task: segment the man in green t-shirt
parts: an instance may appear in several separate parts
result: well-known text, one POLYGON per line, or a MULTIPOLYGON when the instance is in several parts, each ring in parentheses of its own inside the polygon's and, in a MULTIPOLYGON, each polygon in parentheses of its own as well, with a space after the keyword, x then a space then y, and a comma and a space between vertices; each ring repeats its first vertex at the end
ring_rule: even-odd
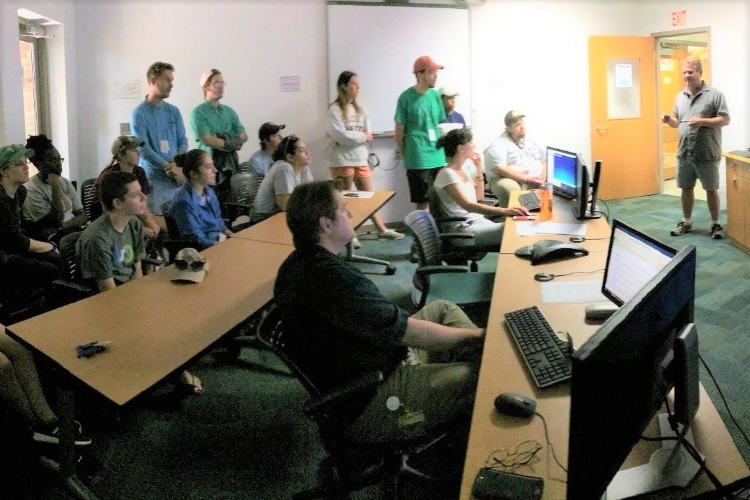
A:
POLYGON ((434 89, 437 79, 437 71, 444 68, 427 56, 422 56, 415 61, 413 70, 417 83, 402 93, 398 99, 395 117, 395 137, 397 157, 403 158, 409 184, 411 199, 419 209, 428 209, 427 191, 432 184, 437 173, 447 162, 443 150, 436 148, 436 142, 440 135, 438 126, 446 117, 440 94, 434 89))

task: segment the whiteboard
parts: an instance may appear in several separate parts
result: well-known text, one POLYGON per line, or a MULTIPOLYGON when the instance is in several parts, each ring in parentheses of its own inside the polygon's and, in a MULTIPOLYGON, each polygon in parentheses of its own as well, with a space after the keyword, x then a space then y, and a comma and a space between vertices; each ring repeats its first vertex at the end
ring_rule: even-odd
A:
POLYGON ((416 83, 412 64, 420 56, 427 55, 446 68, 438 73, 436 89, 449 84, 460 92, 455 108, 471 123, 470 51, 469 10, 464 6, 430 5, 338 4, 330 1, 327 6, 328 38, 328 103, 336 98, 335 87, 339 74, 346 69, 359 75, 361 89, 358 100, 367 110, 375 134, 393 132, 395 109, 399 94, 416 83))

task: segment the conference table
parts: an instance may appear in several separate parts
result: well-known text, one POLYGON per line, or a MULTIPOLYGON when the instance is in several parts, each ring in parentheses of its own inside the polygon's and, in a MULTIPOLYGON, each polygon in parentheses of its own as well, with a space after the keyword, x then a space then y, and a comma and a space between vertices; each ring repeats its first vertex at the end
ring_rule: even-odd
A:
POLYGON ((236 326, 265 306, 273 297, 273 286, 278 268, 293 250, 293 246, 236 238, 232 238, 201 252, 210 265, 202 283, 172 283, 175 269, 172 265, 108 291, 7 327, 8 334, 59 368, 58 378, 61 427, 61 449, 60 472, 69 490, 79 498, 90 499, 96 498, 76 477, 72 428, 74 415, 71 380, 78 379, 118 406, 125 405, 183 369, 208 351, 236 326), (76 346, 98 340, 109 342, 105 351, 90 358, 77 358, 76 346))
MULTIPOLYGON (((256 224, 234 234, 233 238, 246 239, 288 245, 293 245, 292 236, 286 224, 286 212, 280 212, 256 224)), ((354 191, 345 191, 346 206, 352 215, 351 221, 353 228, 357 229, 395 195, 395 191, 381 191, 362 193, 354 191)), ((354 254, 353 242, 346 245, 346 254, 345 259, 350 262, 381 265, 385 266, 385 275, 394 275, 397 269, 387 261, 354 254)))
MULTIPOLYGON (((69 491, 78 498, 90 499, 96 498, 77 477, 75 468, 73 380, 77 380, 89 386, 117 406, 126 405, 164 381, 179 374, 185 367, 205 354, 227 334, 270 302, 278 269, 294 249, 291 234, 286 225, 285 214, 281 213, 235 234, 232 238, 200 252, 210 265, 201 283, 175 283, 171 281, 176 271, 173 265, 116 288, 7 327, 8 334, 47 360, 58 369, 58 409, 61 431, 59 472, 69 491), (105 351, 90 358, 77 358, 76 346, 94 341, 108 341, 105 351)), ((394 195, 391 190, 347 198, 347 206, 352 213, 352 223, 357 228, 394 195)), ((389 264, 373 259, 365 262, 389 264)), ((352 260, 369 258, 354 256, 352 260)))
MULTIPOLYGON (((530 397, 537 402, 537 412, 544 417, 554 452, 563 465, 567 465, 570 404, 570 384, 565 383, 544 389, 537 389, 504 326, 504 313, 535 305, 539 307, 555 331, 569 333, 576 348, 595 332, 602 323, 585 320, 585 303, 542 303, 542 284, 532 278, 538 271, 556 274, 555 283, 592 280, 601 282, 607 255, 607 240, 596 239, 609 234, 610 230, 605 218, 585 222, 587 240, 580 244, 591 252, 586 256, 534 266, 512 254, 519 247, 543 239, 567 239, 569 235, 553 235, 519 236, 516 224, 530 224, 526 222, 508 220, 498 261, 492 299, 460 492, 460 499, 472 499, 471 489, 479 469, 485 466, 492 453, 500 449, 513 450, 523 441, 534 440, 543 447, 534 460, 513 470, 517 474, 540 477, 544 480, 543 499, 565 499, 567 473, 556 464, 546 439, 543 421, 538 416, 522 419, 501 415, 494 408, 494 398, 501 393, 512 392, 530 397), (573 272, 582 274, 559 276, 573 272)), ((750 472, 708 395, 700 386, 700 408, 691 426, 697 449, 706 456, 706 464, 724 485, 749 477, 750 472)), ((712 490, 713 486, 704 473, 700 473, 687 490, 665 490, 646 498, 683 498, 712 490)), ((621 470, 645 463, 659 444, 640 441, 624 464, 621 470)), ((568 221, 568 202, 557 201, 552 222, 568 221)), ((658 435, 655 418, 644 434, 658 435)))

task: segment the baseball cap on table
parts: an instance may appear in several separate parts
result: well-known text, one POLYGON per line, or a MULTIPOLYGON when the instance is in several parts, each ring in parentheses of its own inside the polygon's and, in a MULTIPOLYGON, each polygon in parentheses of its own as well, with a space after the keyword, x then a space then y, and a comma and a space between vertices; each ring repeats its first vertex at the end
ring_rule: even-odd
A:
POLYGON ((262 141, 266 140, 277 133, 281 130, 285 128, 285 124, 278 125, 271 122, 267 122, 262 124, 259 130, 259 139, 262 141))
POLYGON ((458 96, 460 95, 456 88, 449 86, 445 86, 440 88, 439 93, 443 96, 451 97, 458 96))
POLYGON ((115 157, 121 152, 128 149, 133 149, 138 147, 143 144, 142 140, 135 136, 120 136, 113 142, 111 150, 113 157, 115 157))
POLYGON ((427 70, 431 71, 433 70, 444 69, 444 66, 440 65, 436 63, 428 56, 421 56, 414 62, 413 73, 417 73, 421 71, 427 70))
POLYGON ((504 122, 506 126, 510 126, 526 116, 517 110, 511 110, 505 115, 504 122))
POLYGON ((4 165, 5 163, 18 160, 22 158, 31 158, 34 154, 33 150, 27 148, 21 144, 15 144, 11 145, 0 147, 0 166, 4 165))
POLYGON ((192 248, 183 248, 176 255, 174 262, 175 273, 171 280, 174 281, 200 283, 204 278, 206 273, 209 269, 209 263, 200 255, 196 249, 192 248))

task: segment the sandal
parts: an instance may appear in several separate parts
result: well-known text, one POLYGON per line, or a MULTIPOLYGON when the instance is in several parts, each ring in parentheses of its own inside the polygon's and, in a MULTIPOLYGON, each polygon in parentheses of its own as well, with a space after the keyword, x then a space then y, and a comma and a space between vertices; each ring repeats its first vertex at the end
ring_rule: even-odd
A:
POLYGON ((197 395, 202 394, 203 388, 201 380, 196 376, 186 371, 180 375, 180 379, 179 383, 177 387, 182 391, 188 394, 193 394, 197 395))

